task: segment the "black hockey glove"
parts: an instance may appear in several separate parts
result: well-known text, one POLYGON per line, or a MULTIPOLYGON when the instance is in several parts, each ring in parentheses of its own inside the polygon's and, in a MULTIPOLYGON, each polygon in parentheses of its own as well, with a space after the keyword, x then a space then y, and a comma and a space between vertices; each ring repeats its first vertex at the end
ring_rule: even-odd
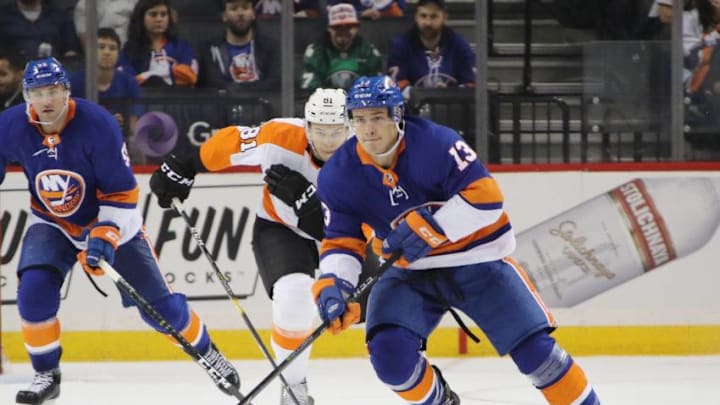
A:
POLYGON ((297 217, 299 218, 298 227, 316 239, 321 240, 323 236, 323 222, 320 201, 316 192, 317 190, 315 185, 309 181, 301 174, 281 164, 274 164, 265 171, 264 181, 268 184, 268 188, 271 194, 278 198, 286 204, 292 207, 297 217))
MULTIPOLYGON (((165 208, 170 208, 172 199, 178 197, 182 202, 188 197, 191 188, 194 182, 195 175, 200 171, 198 167, 199 156, 195 157, 191 156, 184 158, 174 153, 167 156, 158 169, 152 175, 150 179, 150 187, 152 191, 157 197, 160 207, 165 208)), ((198 151, 193 151, 194 154, 199 155, 198 151)))

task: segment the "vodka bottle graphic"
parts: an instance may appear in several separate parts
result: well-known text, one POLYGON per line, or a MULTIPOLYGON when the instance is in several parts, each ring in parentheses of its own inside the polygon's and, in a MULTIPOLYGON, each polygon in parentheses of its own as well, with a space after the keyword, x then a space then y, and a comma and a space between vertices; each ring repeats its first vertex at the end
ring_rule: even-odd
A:
POLYGON ((513 255, 520 263, 534 282, 545 302, 552 307, 572 306, 680 257, 685 256, 701 248, 711 239, 720 221, 720 179, 699 178, 660 178, 634 179, 530 228, 518 234, 516 251, 513 255))

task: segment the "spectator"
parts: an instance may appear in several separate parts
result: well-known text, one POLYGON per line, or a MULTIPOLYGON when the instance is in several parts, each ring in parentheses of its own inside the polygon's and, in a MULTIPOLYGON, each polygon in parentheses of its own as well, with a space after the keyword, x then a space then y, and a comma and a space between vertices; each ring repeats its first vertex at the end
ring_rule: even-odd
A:
POLYGON ((720 110, 720 101, 718 97, 720 93, 720 59, 716 48, 720 39, 720 0, 693 0, 683 14, 683 45, 685 60, 684 78, 686 85, 686 90, 691 102, 688 106, 685 119, 687 123, 694 127, 702 126, 716 128, 718 124, 717 114, 720 110))
POLYGON ((474 86, 475 78, 474 68, 475 64, 475 56, 468 43, 463 37, 445 25, 448 17, 444 0, 419 0, 415 13, 415 24, 410 30, 403 34, 397 36, 392 40, 388 57, 388 70, 390 75, 403 90, 407 98, 409 86, 414 86, 428 88, 441 88, 459 86, 474 86))
POLYGON ((24 102, 22 95, 22 79, 25 66, 25 60, 17 50, 9 48, 0 48, 0 112, 10 107, 24 102))
POLYGON ((403 17, 406 6, 406 0, 328 0, 329 5, 348 3, 353 5, 362 18, 366 18, 374 20, 384 17, 403 17))
MULTIPOLYGON (((689 79, 693 70, 692 80, 688 85, 688 90, 693 93, 699 90, 709 72, 710 62, 719 39, 720 19, 720 0, 695 0, 690 2, 683 14, 683 46, 685 61, 684 79, 689 79)), ((671 13, 669 22, 671 21, 671 13)))
POLYGON ((194 51, 189 43, 176 37, 175 21, 171 16, 171 9, 168 0, 139 0, 135 7, 131 16, 128 31, 128 40, 120 57, 120 64, 122 69, 135 76, 140 85, 148 87, 165 86, 193 87, 197 83, 198 65, 194 51))
MULTIPOLYGON (((140 88, 134 77, 121 70, 117 69, 121 42, 117 33, 111 28, 101 28, 98 32, 97 46, 98 50, 98 85, 100 104, 104 105, 117 120, 125 135, 132 133, 138 118, 143 112, 143 108, 137 105, 129 106, 128 99, 136 99, 140 97, 140 88), (103 102, 111 101, 116 98, 117 103, 113 103, 105 106, 103 102)), ((86 97, 85 70, 71 76, 70 80, 73 97, 86 97)))
MULTIPOLYGON (((253 0, 256 15, 261 18, 278 17, 282 10, 282 0, 253 0)), ((319 0, 293 0, 294 11, 294 15, 300 17, 307 17, 316 18, 321 17, 321 13, 319 4, 319 0)))
POLYGON ((280 83, 279 45, 275 40, 259 35, 255 29, 256 19, 252 0, 224 0, 224 9, 222 13, 222 20, 225 25, 225 32, 224 36, 208 43, 202 50, 200 54, 200 72, 197 86, 203 87, 222 88, 236 84, 244 88, 269 88, 276 87, 280 83))
POLYGON ((303 64, 304 66, 301 85, 303 89, 313 90, 320 87, 340 88, 347 89, 351 86, 355 79, 361 76, 373 76, 379 74, 382 68, 382 62, 380 54, 374 45, 366 41, 358 35, 359 23, 355 9, 349 4, 336 4, 328 8, 328 29, 319 40, 309 45, 305 51, 303 64))
POLYGON ((55 56, 59 58, 67 60, 78 56, 80 52, 80 46, 73 21, 63 12, 43 3, 42 0, 16 0, 13 4, 9 4, 0 9, 0 39, 4 43, 11 43, 28 58, 55 56))
MULTIPOLYGON (((100 28, 113 28, 123 44, 127 40, 127 29, 130 17, 137 0, 97 0, 97 26, 100 28)), ((86 0, 78 0, 73 13, 75 26, 82 45, 85 47, 87 39, 86 18, 86 0)))

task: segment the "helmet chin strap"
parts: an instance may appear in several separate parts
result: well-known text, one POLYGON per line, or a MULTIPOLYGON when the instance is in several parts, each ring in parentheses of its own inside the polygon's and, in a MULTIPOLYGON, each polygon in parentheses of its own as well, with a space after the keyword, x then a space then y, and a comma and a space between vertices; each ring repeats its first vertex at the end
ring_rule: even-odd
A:
POLYGON ((398 138, 394 144, 385 152, 377 154, 371 153, 374 157, 375 156, 379 158, 384 158, 393 154, 394 154, 403 138, 404 138, 404 121, 399 121, 401 122, 396 122, 396 127, 398 131, 398 138))
MULTIPOLYGON (((62 109, 52 121, 40 121, 33 119, 32 115, 30 112, 30 102, 26 101, 26 114, 30 122, 34 124, 47 125, 53 125, 64 115, 67 110, 69 101, 70 93, 68 90, 66 93, 65 102, 62 109)), ((38 116, 39 118, 39 113, 38 116)))

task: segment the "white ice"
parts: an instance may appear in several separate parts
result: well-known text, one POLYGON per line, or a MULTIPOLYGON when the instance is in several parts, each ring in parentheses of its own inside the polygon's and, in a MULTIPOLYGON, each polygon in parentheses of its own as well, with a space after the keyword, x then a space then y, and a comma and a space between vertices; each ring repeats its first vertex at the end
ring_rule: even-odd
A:
MULTIPOLYGON (((188 362, 103 362, 87 363, 67 362, 62 364, 63 379, 61 396, 55 401, 55 405, 150 405, 165 404, 176 405, 237 404, 236 400, 221 393, 198 365, 188 362)), ((588 375, 605 405, 720 405, 720 356, 669 357, 590 357, 577 359, 588 375)), ((508 358, 473 358, 431 359, 442 368, 451 386, 461 396, 462 404, 503 405, 540 405, 545 403, 541 395, 533 389, 508 358)), ((346 360, 313 360, 308 380, 311 393, 315 398, 317 405, 377 405, 404 404, 377 380, 367 358, 346 360)), ((28 385, 33 371, 28 363, 13 363, 0 378, 0 405, 13 404, 16 391, 28 385)), ((233 361, 242 376, 242 391, 246 393, 270 371, 269 362, 259 361, 233 361)), ((277 405, 279 401, 279 384, 275 380, 252 402, 256 405, 277 405)))

